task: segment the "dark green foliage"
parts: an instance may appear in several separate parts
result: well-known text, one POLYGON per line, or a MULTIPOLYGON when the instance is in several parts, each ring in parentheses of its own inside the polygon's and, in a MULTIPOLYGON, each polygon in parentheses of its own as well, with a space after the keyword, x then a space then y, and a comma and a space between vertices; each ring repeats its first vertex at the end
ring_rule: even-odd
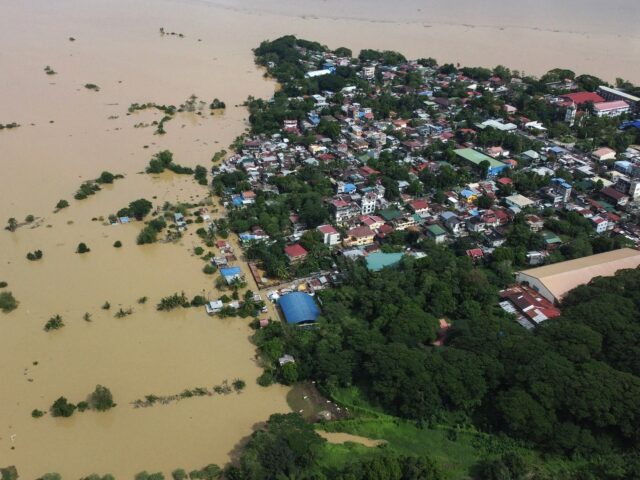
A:
POLYGON ((96 92, 100 90, 99 86, 95 84, 89 83, 88 83, 84 85, 85 88, 89 90, 96 91, 96 92))
POLYGON ((37 480, 62 480, 61 474, 54 472, 50 473, 46 473, 38 478, 37 480))
POLYGON ((203 272, 208 275, 210 275, 214 274, 217 270, 216 266, 212 264, 208 263, 203 268, 203 272))
POLYGON ((68 207, 69 205, 68 201, 62 199, 57 203, 55 208, 58 210, 60 210, 68 207))
POLYGON ((0 467, 0 476, 1 480, 17 480, 18 478, 18 474, 17 470, 15 466, 9 466, 11 467, 6 467, 4 468, 0 467))
POLYGON ((82 413, 83 412, 90 408, 90 407, 89 403, 85 401, 82 401, 78 403, 77 406, 78 411, 82 413))
POLYGON ((77 200, 81 200, 85 199, 94 194, 101 189, 99 185, 93 181, 88 181, 83 183, 73 197, 77 200))
MULTIPOLYGON (((184 167, 173 162, 173 154, 168 150, 164 150, 154 155, 150 162, 145 172, 152 174, 162 173, 166 169, 178 174, 193 174, 194 170, 188 167, 184 167)), ((157 127, 163 134, 162 127, 162 123, 157 127)), ((170 117, 164 117, 162 121, 163 122, 170 117)))
POLYGON ((108 410, 112 408, 116 405, 113 401, 113 397, 110 390, 108 388, 101 385, 97 385, 94 391, 90 396, 90 403, 92 408, 99 411, 104 411, 108 410))
POLYGON ((115 242, 114 242, 113 246, 116 248, 121 248, 122 246, 122 242, 118 240, 115 242))
POLYGON ((144 471, 137 473, 134 478, 136 480, 164 480, 164 475, 160 472, 152 473, 148 473, 147 471, 144 471))
POLYGON ((76 405, 69 403, 65 397, 59 397, 52 405, 50 409, 51 415, 55 417, 70 417, 74 412, 76 408, 76 405))
POLYGON ((34 418, 39 418, 43 416, 46 413, 42 411, 37 409, 35 409, 31 412, 31 416, 34 418))
POLYGON ((198 470, 194 470, 189 473, 189 480, 214 480, 218 479, 222 477, 222 471, 218 465, 210 464, 198 470))
POLYGON ((197 165, 194 171, 194 177, 199 184, 202 185, 207 185, 207 169, 201 165, 197 165))
POLYGON ((48 320, 45 325, 44 328, 45 331, 57 330, 61 328, 65 325, 60 315, 55 315, 48 320))
POLYGON ((357 462, 348 465, 341 474, 337 476, 337 480, 367 480, 371 479, 406 480, 418 479, 427 480, 443 480, 445 477, 441 474, 434 461, 426 457, 417 457, 401 455, 391 451, 385 451, 370 458, 357 462))
POLYGON ((201 295, 198 295, 194 296, 190 303, 191 305, 192 306, 197 307, 205 305, 207 301, 205 297, 201 295))
POLYGON ((0 281, 0 288, 5 288, 9 285, 8 284, 6 281, 0 281))
POLYGON ((239 392, 243 390, 246 386, 246 382, 243 380, 239 379, 235 379, 232 384, 233 387, 236 392, 239 392))
POLYGON ((222 101, 217 98, 214 98, 214 99, 209 106, 210 109, 224 109, 227 107, 226 106, 225 102, 222 101))
POLYGON ((97 183, 106 184, 112 184, 117 177, 117 176, 112 173, 107 171, 103 171, 99 177, 96 180, 97 183))
POLYGON ((43 252, 40 250, 34 250, 36 251, 27 253, 26 258, 31 261, 33 261, 41 259, 43 256, 43 252))
POLYGON ((188 308, 190 304, 184 292, 180 293, 181 294, 175 293, 172 295, 165 297, 161 299, 160 303, 157 304, 157 310, 164 311, 168 311, 180 307, 188 308))
POLYGON ((86 244, 82 242, 80 244, 79 242, 77 249, 76 248, 76 253, 82 254, 90 252, 90 250, 86 244))
POLYGON ((136 240, 137 244, 140 245, 153 243, 157 241, 158 230, 155 229, 150 226, 145 226, 141 231, 138 236, 136 240))
POLYGON ((253 433, 246 446, 240 461, 240 468, 245 478, 253 480, 287 478, 292 478, 312 467, 316 460, 321 447, 325 441, 314 431, 312 426, 304 421, 298 414, 275 414, 270 417, 264 430, 259 430, 253 433))
POLYGON ((128 212, 129 216, 132 216, 139 220, 143 218, 152 210, 153 206, 151 202, 146 199, 140 199, 130 202, 128 208, 128 212))
POLYGON ((181 468, 180 468, 173 470, 171 475, 172 475, 173 480, 187 480, 188 476, 185 470, 181 468))

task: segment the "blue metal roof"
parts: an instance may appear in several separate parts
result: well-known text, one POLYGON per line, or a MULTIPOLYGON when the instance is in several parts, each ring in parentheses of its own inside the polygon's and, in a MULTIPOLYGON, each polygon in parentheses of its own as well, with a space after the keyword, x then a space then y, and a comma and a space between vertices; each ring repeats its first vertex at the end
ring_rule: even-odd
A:
POLYGON ((367 268, 372 271, 376 272, 382 270, 383 268, 393 266, 399 263, 402 258, 403 253, 390 253, 376 252, 371 254, 366 257, 367 268))
POLYGON ((286 321, 290 324, 298 324, 315 321, 320 314, 320 310, 313 298, 309 294, 301 292, 294 292, 283 296, 279 300, 279 305, 285 315, 286 321))
POLYGON ((225 277, 232 277, 237 275, 241 275, 241 271, 240 267, 234 267, 220 268, 220 273, 225 277))

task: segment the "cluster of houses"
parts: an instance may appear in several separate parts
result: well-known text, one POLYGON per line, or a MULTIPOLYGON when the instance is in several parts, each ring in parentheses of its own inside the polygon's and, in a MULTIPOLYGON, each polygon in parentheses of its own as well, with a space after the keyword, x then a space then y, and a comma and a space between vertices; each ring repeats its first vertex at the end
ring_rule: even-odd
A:
MULTIPOLYGON (((305 166, 329 166, 339 162, 340 169, 330 168, 334 195, 322 199, 331 212, 330 221, 315 228, 326 245, 349 258, 370 257, 372 270, 399 261, 398 254, 382 254, 381 248, 394 232, 408 231, 442 244, 467 236, 473 245, 465 253, 475 262, 483 261, 505 242, 510 225, 518 214, 523 214, 527 226, 544 237, 545 249, 527 252, 527 261, 532 266, 544 264, 548 255, 564 243, 562 238, 546 229, 542 212, 575 212, 591 222, 594 235, 620 235, 640 246, 640 229, 636 223, 640 209, 640 145, 633 145, 621 152, 605 146, 586 154, 572 145, 548 139, 546 124, 522 116, 509 102, 513 92, 522 88, 522 79, 493 76, 480 82, 457 71, 448 74, 416 62, 392 65, 338 58, 334 54, 314 52, 308 66, 322 64, 323 69, 309 69, 307 79, 336 74, 336 67, 350 66, 372 87, 365 93, 359 86, 347 86, 338 91, 324 91, 305 100, 314 104, 305 119, 285 119, 278 133, 247 138, 239 151, 214 169, 214 174, 242 170, 248 177, 252 189, 228 194, 228 208, 243 208, 255 202, 258 191, 280 194, 270 179, 290 175, 305 166), (387 93, 398 99, 406 94, 423 100, 405 119, 392 112, 385 118, 376 118, 375 111, 357 101, 365 95, 371 98, 387 93), (427 171, 437 176, 444 167, 465 171, 470 182, 435 194, 435 189, 424 189, 418 194, 410 187, 427 171), (390 152, 408 175, 409 180, 395 180, 399 195, 389 196, 380 178, 385 174, 372 167, 383 152, 390 152), (482 112, 486 118, 472 125, 456 120, 470 102, 489 92, 499 101, 501 115, 482 112), (475 137, 489 128, 539 146, 523 152, 512 152, 504 146, 494 145, 483 148, 474 142, 475 137), (546 177, 543 187, 527 195, 517 190, 514 172, 546 177), (335 123, 341 132, 336 140, 317 132, 319 123, 335 123), (446 159, 425 153, 429 145, 445 145, 453 155, 446 159), (464 98, 442 95, 454 84, 465 91, 464 98), (292 135, 315 134, 312 144, 291 141, 292 135), (410 87, 402 80, 418 73, 421 84, 410 87)), ((569 81, 560 92, 543 96, 549 105, 566 110, 565 122, 571 127, 586 115, 628 118, 640 110, 640 99, 604 85, 595 92, 571 91, 577 87, 569 81)), ((517 287, 505 293, 503 301, 515 306, 525 301, 534 307, 518 314, 538 320, 555 316, 558 310, 534 292, 517 287)), ((304 261, 309 252, 294 240, 283 249, 290 263, 304 261)), ((239 237, 248 241, 269 240, 260 225, 256 225, 239 237)), ((299 234, 309 227, 297 224, 299 234)), ((420 252, 408 250, 404 252, 420 256, 420 252)), ((629 128, 640 128, 632 121, 629 128)), ((291 212, 295 224, 297 212, 291 212)))

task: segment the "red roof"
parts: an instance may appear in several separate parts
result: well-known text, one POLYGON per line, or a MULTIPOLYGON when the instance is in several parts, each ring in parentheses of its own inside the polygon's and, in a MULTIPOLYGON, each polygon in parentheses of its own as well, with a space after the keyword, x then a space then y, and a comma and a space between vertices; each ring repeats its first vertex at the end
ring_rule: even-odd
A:
POLYGON ((627 102, 620 100, 616 100, 618 101, 601 102, 594 105, 595 109, 598 111, 604 111, 621 109, 630 107, 627 102))
POLYGON ((374 232, 367 226, 360 226, 351 229, 348 231, 348 235, 357 238, 362 238, 372 236, 374 235, 374 232))
POLYGON ((551 302, 532 289, 523 285, 516 285, 500 292, 500 297, 504 299, 508 299, 511 303, 517 307, 520 312, 536 324, 540 321, 544 320, 541 315, 547 319, 557 317, 562 313, 551 302))
POLYGON ((291 258, 297 258, 302 257, 307 255, 307 251, 300 245, 299 244, 295 244, 293 245, 287 246, 284 250, 286 255, 291 258))
POLYGON ((324 234, 334 234, 338 233, 336 229, 330 225, 322 225, 318 227, 317 226, 318 232, 319 231, 324 234))
POLYGON ((601 96, 593 92, 578 92, 569 94, 561 95, 560 98, 565 99, 570 102, 572 102, 579 106, 587 102, 597 103, 605 101, 601 96))
POLYGON ((483 251, 479 248, 476 248, 472 249, 466 250, 466 255, 474 259, 481 258, 484 256, 483 251))
POLYGON ((413 200, 410 204, 411 208, 415 211, 427 209, 428 208, 428 204, 425 200, 419 199, 415 199, 417 200, 413 200))
POLYGON ((513 183, 512 179, 507 177, 502 177, 497 180, 497 182, 503 185, 509 185, 513 183))

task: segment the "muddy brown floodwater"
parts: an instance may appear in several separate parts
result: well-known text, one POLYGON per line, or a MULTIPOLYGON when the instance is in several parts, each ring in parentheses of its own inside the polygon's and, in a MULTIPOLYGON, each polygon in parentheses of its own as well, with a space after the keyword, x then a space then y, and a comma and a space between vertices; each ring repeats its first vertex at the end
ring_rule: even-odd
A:
MULTIPOLYGON (((493 19, 447 21, 447 2, 407 2, 403 9, 383 9, 368 18, 361 2, 324 2, 129 0, 26 0, 18 2, 1 1, 0 23, 0 123, 19 122, 20 128, 0 131, 0 226, 11 216, 21 221, 30 213, 39 218, 34 225, 21 227, 14 233, 0 231, 0 281, 6 281, 21 305, 13 313, 0 315, 0 466, 17 465, 22 478, 33 478, 54 470, 71 479, 94 472, 128 478, 140 470, 171 472, 174 467, 197 468, 211 462, 226 464, 246 437, 273 412, 288 412, 286 387, 259 388, 254 381, 260 373, 246 320, 209 318, 199 308, 161 313, 153 307, 160 297, 176 292, 216 296, 211 278, 201 273, 202 262, 190 253, 198 243, 194 226, 178 244, 134 245, 140 224, 108 226, 91 219, 109 215, 137 198, 149 198, 158 206, 165 202, 196 202, 207 198, 207 190, 189 178, 168 174, 149 176, 140 173, 153 153, 168 147, 181 165, 209 165, 213 153, 225 147, 247 127, 245 109, 239 106, 248 96, 269 97, 276 87, 253 64, 251 49, 264 39, 292 33, 336 46, 396 49, 414 57, 435 55, 439 60, 491 66, 499 63, 539 74, 549 68, 563 66, 599 74, 612 81, 617 75, 640 81, 637 32, 620 37, 623 26, 580 20, 580 29, 521 23, 533 17, 509 10, 508 24, 492 22, 505 11, 497 8, 493 19), (162 118, 158 112, 148 111, 126 115, 130 103, 181 104, 192 94, 209 103, 216 96, 227 103, 226 112, 212 115, 179 114, 165 125, 166 136, 153 135, 153 127, 133 128, 162 118), (110 387, 119 406, 107 413, 84 412, 68 419, 30 418, 32 409, 46 409, 61 394, 78 403, 99 383, 110 387), (147 394, 170 395, 188 388, 212 386, 239 377, 248 383, 242 395, 203 397, 142 409, 133 409, 128 403, 147 394), (85 201, 73 201, 73 194, 82 181, 97 177, 103 169, 126 176, 85 201), (62 316, 66 327, 46 334, 41 327, 54 313, 62 316), (25 253, 39 248, 45 253, 42 261, 28 262, 25 253), (118 320, 112 315, 118 307, 134 309, 134 314, 118 320), (70 200, 70 207, 54 215, 53 208, 60 198, 70 200), (88 244, 92 252, 81 256, 74 253, 79 241, 88 244), (160 36, 159 27, 185 36, 160 36), (98 93, 84 88, 88 82, 100 86, 98 93), (81 319, 85 311, 94 315, 91 324, 81 319), (135 303, 142 295, 150 298, 146 306, 135 303), (109 312, 99 308, 107 300, 113 305, 109 312), (117 239, 123 243, 121 250, 111 247, 117 239), (45 75, 47 64, 58 74, 45 75)), ((637 8, 608 17, 637 24, 637 8)), ((634 2, 615 1, 616 14, 634 2)))

